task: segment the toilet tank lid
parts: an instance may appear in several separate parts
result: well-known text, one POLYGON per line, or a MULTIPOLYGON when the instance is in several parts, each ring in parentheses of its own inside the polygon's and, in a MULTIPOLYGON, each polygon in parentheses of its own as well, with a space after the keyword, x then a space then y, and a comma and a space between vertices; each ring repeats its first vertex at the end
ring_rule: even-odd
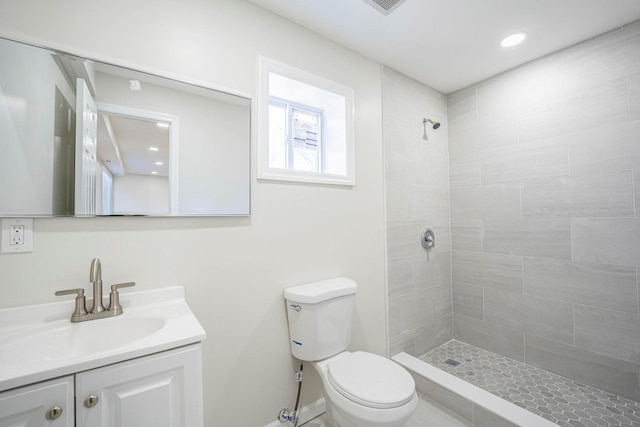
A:
POLYGON ((335 278, 327 280, 314 282, 285 289, 284 294, 285 299, 292 302, 314 304, 331 299, 343 296, 355 294, 357 286, 354 280, 346 278, 335 278))

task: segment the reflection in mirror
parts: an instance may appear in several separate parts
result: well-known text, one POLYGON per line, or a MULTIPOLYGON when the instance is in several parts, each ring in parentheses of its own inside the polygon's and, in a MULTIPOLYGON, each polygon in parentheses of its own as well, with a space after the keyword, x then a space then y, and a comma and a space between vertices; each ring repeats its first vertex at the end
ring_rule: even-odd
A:
POLYGON ((98 213, 102 215, 134 215, 138 214, 167 215, 171 212, 169 172, 170 123, 163 121, 153 121, 133 116, 116 115, 101 111, 98 105, 98 160, 102 164, 101 177, 101 198, 98 213), (139 197, 140 193, 147 197, 139 197))
POLYGON ((142 215, 171 216, 212 215, 248 215, 250 196, 250 100, 206 88, 7 40, 0 39, 0 205, 0 216, 73 216, 142 215))
POLYGON ((178 176, 179 117, 125 106, 98 102, 96 106, 98 117, 97 144, 97 157, 102 169, 98 179, 98 203, 95 211, 100 215, 167 215, 178 210, 178 195, 176 191, 179 187, 178 176))
MULTIPOLYGON (((60 90, 56 86, 55 93, 54 116, 54 137, 52 195, 52 215, 67 216, 73 215, 74 211, 74 183, 73 179, 75 148, 75 116, 74 111, 60 90)), ((4 180, 0 180, 0 190, 3 186, 4 180)))

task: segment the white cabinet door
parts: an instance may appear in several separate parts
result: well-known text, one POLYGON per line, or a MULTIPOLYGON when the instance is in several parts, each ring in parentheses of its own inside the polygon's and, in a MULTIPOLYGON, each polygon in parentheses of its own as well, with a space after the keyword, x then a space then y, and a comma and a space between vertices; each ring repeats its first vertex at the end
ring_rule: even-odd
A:
POLYGON ((202 369, 201 346, 197 344, 81 373, 76 374, 76 427, 203 427, 202 391, 202 369))
POLYGON ((92 216, 96 214, 96 187, 98 162, 97 157, 97 130, 98 118, 96 105, 84 80, 78 77, 77 81, 76 118, 76 139, 75 216, 92 216))
POLYGON ((74 407, 73 376, 69 376, 7 391, 0 393, 0 427, 74 427, 74 407))

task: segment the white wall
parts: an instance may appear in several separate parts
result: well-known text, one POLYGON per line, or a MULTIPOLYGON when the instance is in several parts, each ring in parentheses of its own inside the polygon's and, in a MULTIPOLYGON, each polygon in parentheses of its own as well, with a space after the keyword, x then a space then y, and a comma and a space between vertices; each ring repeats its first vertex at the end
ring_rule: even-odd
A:
MULTIPOLYGON (((383 172, 381 116, 381 66, 242 0, 167 1, 154 0, 89 2, 82 0, 3 0, 0 4, 0 33, 130 65, 137 65, 186 76, 255 96, 257 54, 261 54, 354 88, 356 104, 357 187, 353 189, 252 181, 252 214, 251 218, 146 218, 36 219, 33 254, 0 256, 0 285, 3 295, 0 306, 6 307, 54 300, 54 290, 87 285, 90 257, 101 257, 105 283, 135 280, 139 290, 179 284, 186 286, 187 300, 209 334, 204 346, 205 417, 207 426, 262 426, 272 421, 282 407, 292 407, 296 395, 282 292, 286 286, 343 275, 355 279, 359 285, 352 347, 384 354, 386 350, 384 263, 383 172)), ((315 373, 307 369, 303 405, 322 396, 315 373)))
POLYGON ((113 214, 135 214, 158 215, 169 215, 170 208, 169 201, 169 177, 131 174, 123 176, 117 176, 113 177, 113 214))

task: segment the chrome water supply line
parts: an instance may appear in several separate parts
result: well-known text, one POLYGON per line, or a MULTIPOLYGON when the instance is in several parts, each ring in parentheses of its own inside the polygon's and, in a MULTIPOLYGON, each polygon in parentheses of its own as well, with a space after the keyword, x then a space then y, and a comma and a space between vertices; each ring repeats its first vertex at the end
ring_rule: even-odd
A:
POLYGON ((289 421, 296 427, 298 423, 298 408, 301 394, 302 380, 303 363, 301 362, 299 371, 295 373, 295 381, 298 382, 298 388, 296 400, 295 405, 293 411, 290 411, 286 408, 282 409, 279 414, 277 419, 282 423, 289 421))

